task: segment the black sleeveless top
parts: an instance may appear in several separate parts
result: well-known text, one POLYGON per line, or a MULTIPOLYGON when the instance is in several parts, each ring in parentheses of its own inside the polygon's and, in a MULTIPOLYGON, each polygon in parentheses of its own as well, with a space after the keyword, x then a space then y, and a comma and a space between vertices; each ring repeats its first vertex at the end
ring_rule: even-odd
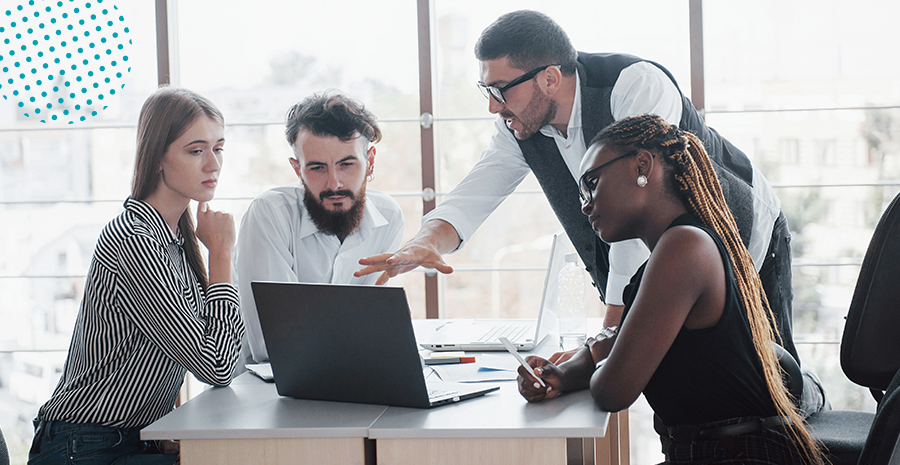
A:
MULTIPOLYGON (((739 417, 768 417, 778 414, 768 391, 759 357, 755 350, 746 313, 740 299, 729 254, 719 235, 687 213, 675 219, 667 229, 679 225, 687 225, 699 228, 708 234, 716 243, 724 265, 726 284, 725 308, 720 319, 714 326, 695 330, 683 326, 643 392, 647 401, 667 426, 693 425, 739 417)), ((636 273, 624 293, 625 308, 621 324, 627 325, 627 315, 638 291, 646 263, 636 273)))

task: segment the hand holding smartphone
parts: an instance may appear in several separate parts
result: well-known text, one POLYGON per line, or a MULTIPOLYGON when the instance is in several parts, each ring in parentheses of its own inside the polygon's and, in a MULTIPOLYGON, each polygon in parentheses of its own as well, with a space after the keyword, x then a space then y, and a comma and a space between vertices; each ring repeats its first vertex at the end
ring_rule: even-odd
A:
POLYGON ((534 378, 536 378, 542 387, 546 387, 545 382, 541 378, 537 376, 533 369, 524 359, 517 351, 512 343, 505 337, 500 337, 499 340, 504 346, 534 378))

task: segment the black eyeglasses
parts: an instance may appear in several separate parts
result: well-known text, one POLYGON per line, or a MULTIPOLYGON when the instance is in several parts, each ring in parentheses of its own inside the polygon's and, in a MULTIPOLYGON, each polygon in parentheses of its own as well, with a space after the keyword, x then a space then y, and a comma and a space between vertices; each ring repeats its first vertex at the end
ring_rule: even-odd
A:
POLYGON ((499 87, 487 85, 479 80, 478 85, 486 99, 492 97, 501 104, 506 104, 506 100, 503 94, 503 92, 522 83, 532 79, 540 72, 552 66, 561 66, 557 64, 550 64, 532 70, 514 79, 506 84, 499 87))
POLYGON ((638 154, 638 150, 634 150, 615 158, 592 169, 584 173, 579 180, 579 193, 583 206, 587 205, 592 202, 594 192, 597 186, 597 180, 599 176, 594 174, 597 173, 602 169, 611 164, 621 159, 638 154))

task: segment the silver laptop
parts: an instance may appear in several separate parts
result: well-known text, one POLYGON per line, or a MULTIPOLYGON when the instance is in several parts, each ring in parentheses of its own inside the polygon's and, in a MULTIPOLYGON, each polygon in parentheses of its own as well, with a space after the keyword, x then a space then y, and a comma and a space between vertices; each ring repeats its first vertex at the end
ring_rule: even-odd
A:
POLYGON ((536 346, 553 330, 556 323, 557 285, 559 270, 565 265, 564 258, 570 246, 568 238, 560 231, 553 236, 540 306, 536 321, 526 322, 512 320, 508 322, 488 321, 452 321, 442 325, 431 335, 421 335, 420 346, 435 351, 502 351, 507 349, 498 341, 502 335, 512 342, 517 350, 530 351, 536 346))
POLYGON ((478 383, 447 383, 425 379, 424 366, 419 355, 406 296, 402 287, 260 282, 252 282, 251 287, 255 301, 278 395, 307 399, 425 408, 466 400, 497 390, 500 386, 478 383))

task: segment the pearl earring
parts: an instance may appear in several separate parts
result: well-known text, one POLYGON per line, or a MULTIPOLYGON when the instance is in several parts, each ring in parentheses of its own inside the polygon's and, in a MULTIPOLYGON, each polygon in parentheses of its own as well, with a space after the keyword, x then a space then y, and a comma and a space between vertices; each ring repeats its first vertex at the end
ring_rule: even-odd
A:
POLYGON ((648 180, 646 176, 644 175, 639 175, 637 178, 637 185, 642 188, 646 186, 648 184, 648 180))

